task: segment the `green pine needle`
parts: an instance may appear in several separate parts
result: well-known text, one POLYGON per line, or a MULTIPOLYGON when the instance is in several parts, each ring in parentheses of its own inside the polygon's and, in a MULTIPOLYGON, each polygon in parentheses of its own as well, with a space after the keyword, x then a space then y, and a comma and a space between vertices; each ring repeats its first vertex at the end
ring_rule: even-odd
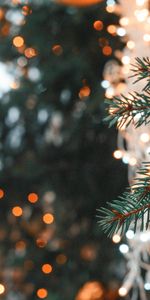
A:
POLYGON ((100 208, 100 214, 98 223, 102 228, 104 232, 108 234, 108 236, 112 236, 119 231, 121 235, 127 231, 132 224, 135 232, 138 224, 138 220, 140 220, 140 230, 144 230, 147 229, 150 221, 149 219, 150 209, 150 178, 149 174, 150 170, 150 163, 144 163, 142 168, 140 169, 138 173, 141 176, 135 179, 135 184, 130 187, 132 188, 127 188, 123 195, 119 197, 111 203, 108 203, 108 208, 100 208))
POLYGON ((142 124, 147 125, 150 121, 150 62, 149 58, 143 58, 142 60, 138 58, 136 58, 136 62, 132 70, 134 73, 132 77, 136 76, 137 78, 135 82, 133 83, 135 83, 143 79, 147 79, 145 87, 143 88, 143 92, 141 93, 134 92, 129 94, 129 97, 122 95, 119 97, 114 97, 112 100, 108 99, 105 101, 108 105, 108 109, 107 109, 109 114, 104 120, 108 122, 109 122, 109 127, 117 123, 117 127, 120 128, 124 126, 129 126, 131 122, 136 128, 142 125, 142 124))

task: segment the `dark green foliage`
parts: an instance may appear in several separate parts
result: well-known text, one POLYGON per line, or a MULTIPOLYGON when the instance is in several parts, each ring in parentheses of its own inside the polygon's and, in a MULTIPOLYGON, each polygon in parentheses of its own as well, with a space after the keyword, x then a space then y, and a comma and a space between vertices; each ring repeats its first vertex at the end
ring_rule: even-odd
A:
POLYGON ((130 97, 127 97, 123 95, 122 94, 120 98, 115 96, 113 100, 106 100, 106 102, 110 105, 110 109, 111 111, 110 115, 105 118, 106 119, 104 120, 109 122, 109 127, 110 127, 116 123, 117 123, 117 127, 120 128, 125 125, 126 127, 130 125, 132 122, 136 128, 142 125, 143 124, 147 125, 150 121, 149 116, 150 118, 150 95, 149 95, 145 93, 140 94, 135 92, 136 93, 130 93, 130 97))
MULTIPOLYGON (((135 232, 139 223, 140 219, 140 229, 143 230, 148 228, 150 221, 149 217, 150 211, 150 163, 144 163, 143 166, 138 173, 140 176, 135 179, 136 183, 125 191, 122 196, 115 200, 111 203, 108 203, 109 208, 101 208, 100 213, 102 214, 101 219, 99 222, 105 232, 110 236, 119 231, 122 234, 128 230, 130 226, 133 226, 135 232)), ((120 129, 124 124, 126 127, 131 123, 135 125, 136 128, 143 124, 147 125, 150 121, 150 62, 149 58, 143 58, 143 60, 137 58, 133 69, 132 70, 137 78, 136 82, 137 82, 143 79, 147 79, 147 83, 144 88, 142 93, 131 93, 129 98, 123 95, 122 94, 121 98, 116 97, 112 100, 107 101, 110 106, 111 113, 105 120, 110 121, 109 125, 111 126, 116 122, 120 129)))
MULTIPOLYGON (((7 269, 11 275, 17 268, 25 277, 20 276, 19 283, 14 282, 10 283, 12 293, 8 299, 27 300, 37 300, 36 290, 44 286, 48 291, 48 300, 74 300, 79 289, 85 282, 92 280, 99 280, 107 286, 111 285, 112 279, 117 283, 121 277, 117 262, 116 267, 109 268, 115 256, 118 262, 119 258, 109 246, 111 242, 104 237, 99 238, 99 234, 95 217, 95 212, 98 205, 99 197, 110 200, 116 189, 120 191, 125 183, 125 176, 120 177, 120 171, 125 175, 126 171, 119 162, 114 161, 111 156, 116 144, 115 129, 108 131, 102 120, 104 112, 103 93, 100 83, 104 63, 111 57, 103 57, 99 43, 99 39, 106 38, 113 49, 121 49, 121 44, 118 37, 113 37, 105 30, 109 24, 117 24, 117 17, 112 14, 108 14, 105 9, 105 2, 83 9, 78 9, 60 6, 49 0, 41 1, 30 1, 32 12, 26 18, 25 24, 18 27, 14 34, 24 36, 26 47, 34 47, 39 52, 37 56, 27 60, 27 65, 23 67, 23 75, 18 89, 12 90, 3 96, 0 102, 0 136, 1 140, 0 167, 0 188, 5 189, 5 198, 0 203, 0 238, 5 231, 5 239, 0 239, 0 260, 3 264, 0 271, 7 269), (36 240, 43 230, 42 215, 45 210, 45 197, 46 192, 54 192, 56 200, 46 209, 55 214, 55 223, 48 225, 51 235, 48 245, 44 248, 37 247, 36 240), (63 142, 57 144, 54 140, 50 141, 46 140, 46 133, 51 131, 51 124, 53 117, 58 113, 64 120, 59 132, 63 142), (26 211, 31 213, 26 220, 24 215, 20 218, 12 219, 11 208, 15 205, 19 205, 26 211), (20 118, 12 124, 8 124, 7 116, 13 106, 20 111, 20 118), (11 142, 15 129, 19 126, 24 129, 21 142, 16 144, 11 142), (81 100, 78 95, 84 83, 90 87, 91 91, 90 97, 81 100), (37 68, 41 75, 38 81, 30 80, 27 73, 32 68, 37 68), (26 243, 26 250, 21 257, 15 249, 15 244, 21 240, 26 243), (39 201, 33 205, 27 201, 27 195, 31 192, 39 193, 39 201), (42 263, 50 263, 53 267, 53 273, 46 275, 41 272, 42 263), (104 23, 104 29, 98 33, 93 27, 93 21, 101 19, 104 23), (53 53, 52 46, 59 43, 64 51, 58 56, 53 53), (56 260, 59 254, 67 255, 67 260, 65 264, 59 265, 56 260), (43 122, 39 121, 39 113, 43 110, 48 113, 48 118, 43 122), (86 246, 94 255, 91 260, 84 258, 86 246), (33 262, 33 268, 25 271, 25 263, 27 259, 33 262), (28 284, 33 284, 33 293, 27 294, 25 289, 28 284), (119 171, 115 179, 111 181, 116 163, 119 171), (105 189, 106 181, 110 183, 110 190, 105 189), (11 239, 13 234, 17 231, 16 240, 11 239), (18 291, 24 296, 17 295, 18 291)), ((0 55, 1 61, 17 63, 19 57, 25 57, 12 44, 13 32, 7 36, 1 36, 0 55)), ((14 12, 20 10, 28 1, 22 0, 20 5, 13 5, 11 1, 4 1, 8 4, 6 11, 10 9, 14 12)), ((7 294, 3 297, 8 300, 7 294)))
POLYGON ((101 208, 100 211, 101 214, 99 224, 106 233, 110 236, 118 232, 122 234, 126 232, 131 225, 134 229, 134 233, 139 225, 139 219, 140 221, 140 230, 142 231, 145 229, 147 229, 150 221, 149 219, 150 213, 150 175, 149 177, 150 163, 144 163, 143 166, 138 173, 140 176, 135 179, 136 183, 130 187, 132 188, 127 188, 125 192, 118 199, 113 201, 112 203, 108 203, 109 209, 105 208, 101 208))

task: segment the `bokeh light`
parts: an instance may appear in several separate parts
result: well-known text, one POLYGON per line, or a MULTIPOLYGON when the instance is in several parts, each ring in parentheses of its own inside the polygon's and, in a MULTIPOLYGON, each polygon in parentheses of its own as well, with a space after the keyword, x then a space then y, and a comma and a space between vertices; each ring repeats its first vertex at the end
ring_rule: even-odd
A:
POLYGON ((4 194, 5 194, 3 189, 0 189, 0 198, 1 200, 4 196, 4 194))
POLYGON ((42 272, 46 274, 47 274, 51 273, 53 269, 51 265, 49 264, 44 264, 42 267, 42 272))
POLYGON ((22 47, 24 45, 24 41, 23 37, 19 36, 17 36, 13 38, 13 45, 16 47, 22 47))
POLYGON ((23 211, 21 207, 20 206, 16 206, 12 208, 12 214, 16 217, 20 217, 22 215, 23 211))
POLYGON ((3 284, 0 284, 0 295, 1 295, 5 292, 5 288, 3 284))
POLYGON ((49 213, 45 213, 43 216, 43 222, 47 224, 52 224, 54 222, 54 218, 53 214, 49 213))
POLYGON ((44 299, 48 296, 48 292, 45 288, 41 288, 37 290, 37 294, 38 298, 43 299, 44 299))
POLYGON ((100 20, 96 20, 93 24, 93 26, 95 30, 100 31, 103 29, 103 22, 100 20))
POLYGON ((29 195, 28 193, 28 201, 32 203, 36 203, 38 200, 39 199, 38 194, 34 193, 30 193, 29 195))

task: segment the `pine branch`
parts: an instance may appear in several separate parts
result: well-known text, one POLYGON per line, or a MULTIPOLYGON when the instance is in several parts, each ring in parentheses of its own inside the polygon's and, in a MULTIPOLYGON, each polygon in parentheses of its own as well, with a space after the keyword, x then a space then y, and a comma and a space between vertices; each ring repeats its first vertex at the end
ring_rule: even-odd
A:
POLYGON ((150 163, 144 163, 143 166, 138 173, 141 177, 136 178, 136 183, 129 188, 127 188, 125 192, 118 199, 113 201, 112 203, 108 203, 108 208, 100 208, 101 217, 99 215, 100 221, 98 222, 106 234, 107 232, 109 236, 111 236, 119 231, 123 234, 123 233, 127 231, 132 223, 134 227, 134 231, 136 231, 138 222, 139 219, 141 221, 140 230, 142 231, 145 229, 147 229, 150 222, 150 178, 149 174, 150 170, 150 163), (146 216, 146 221, 145 219, 146 216))
POLYGON ((134 68, 130 70, 134 73, 131 77, 130 75, 130 79, 132 77, 137 77, 136 81, 133 83, 135 83, 146 78, 147 78, 147 83, 145 87, 144 86, 143 91, 147 91, 150 90, 150 60, 148 57, 144 58, 143 59, 143 60, 139 58, 136 58, 136 64, 132 65, 133 67, 134 68))
POLYGON ((147 79, 147 81, 146 85, 143 89, 142 93, 133 92, 135 93, 130 93, 128 97, 124 95, 121 95, 121 97, 115 97, 111 100, 107 98, 106 102, 109 106, 107 110, 109 114, 104 120, 109 122, 109 127, 117 123, 118 128, 120 128, 125 125, 127 127, 131 123, 133 123, 136 128, 142 125, 143 124, 147 125, 150 121, 150 66, 150 62, 149 58, 143 58, 142 60, 138 58, 136 58, 136 64, 134 65, 132 71, 135 73, 130 77, 132 77, 136 76, 137 78, 135 82, 133 83, 135 83, 143 79, 147 79))
POLYGON ((140 93, 130 93, 130 96, 128 97, 121 95, 121 97, 116 97, 115 96, 113 100, 109 100, 105 101, 109 104, 109 106, 108 110, 110 114, 103 120, 108 121, 109 121, 109 127, 110 127, 116 123, 117 123, 117 128, 121 128, 124 124, 126 127, 132 122, 136 128, 142 125, 143 124, 147 125, 150 121, 150 94, 148 93, 138 94, 140 93))

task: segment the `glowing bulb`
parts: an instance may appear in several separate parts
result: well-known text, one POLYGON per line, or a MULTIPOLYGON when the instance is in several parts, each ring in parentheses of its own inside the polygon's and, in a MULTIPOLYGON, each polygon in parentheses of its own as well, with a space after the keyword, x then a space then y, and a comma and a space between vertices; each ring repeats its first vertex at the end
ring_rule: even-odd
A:
POLYGON ((38 201, 38 195, 35 193, 30 193, 28 196, 28 201, 32 203, 34 203, 38 201))
POLYGON ((0 284, 0 294, 3 294, 5 291, 5 289, 4 285, 0 284))
POLYGON ((129 249, 128 245, 124 244, 121 244, 119 248, 120 252, 124 254, 128 253, 129 249))
POLYGON ((48 293, 46 289, 42 288, 40 289, 38 289, 37 292, 37 296, 41 299, 43 299, 47 297, 48 293))
POLYGON ((116 32, 116 26, 114 25, 110 25, 107 27, 107 31, 111 34, 115 34, 116 32))
POLYGON ((126 155, 124 155, 122 159, 123 163, 128 164, 129 162, 129 157, 126 153, 126 155))
POLYGON ((115 6, 113 5, 110 5, 106 6, 106 11, 109 13, 113 13, 115 10, 115 6))
POLYGON ((122 37, 123 36, 127 35, 126 34, 126 30, 123 28, 121 27, 117 29, 117 34, 122 37))
POLYGON ((132 41, 128 41, 127 43, 127 47, 131 50, 135 48, 135 43, 132 41))
POLYGON ((129 19, 126 17, 122 17, 119 21, 120 25, 125 26, 127 26, 129 23, 129 19))
POLYGON ((98 20, 94 22, 93 25, 94 29, 98 31, 101 31, 103 28, 103 22, 99 20, 98 20))
POLYGON ((113 157, 117 159, 121 159, 122 157, 122 151, 120 150, 115 150, 113 154, 113 157))
POLYGON ((130 63, 130 57, 128 56, 123 56, 121 60, 124 65, 125 63, 125 65, 130 63))
POLYGON ((136 17, 139 22, 144 22, 146 18, 147 18, 149 13, 148 9, 144 9, 140 10, 136 10, 134 13, 136 17))
POLYGON ((120 296, 124 297, 125 296, 127 295, 127 289, 125 287, 121 287, 118 292, 120 296))
POLYGON ((115 234, 114 236, 113 234, 112 241, 117 244, 118 243, 120 242, 121 238, 118 234, 115 234))
POLYGON ((3 189, 0 189, 0 198, 1 200, 4 196, 4 194, 5 194, 3 189))
POLYGON ((150 34, 144 34, 143 39, 145 42, 150 42, 150 34))
POLYGON ((44 264, 42 267, 42 269, 43 273, 47 274, 51 273, 53 268, 52 267, 50 264, 44 264))
POLYGON ((112 53, 112 48, 109 46, 104 46, 102 50, 103 54, 107 56, 111 55, 112 53))
POLYGON ((143 143, 147 143, 150 139, 149 134, 147 133, 143 133, 140 135, 140 139, 143 143))
POLYGON ((126 233, 126 237, 129 239, 133 239, 135 234, 134 233, 132 230, 128 230, 126 233))
POLYGON ((16 47, 20 47, 24 45, 24 40, 21 36, 17 36, 13 38, 13 45, 16 47))
POLYGON ((22 215, 23 211, 21 207, 20 206, 16 206, 12 208, 12 214, 16 217, 20 217, 22 215))
POLYGON ((51 213, 47 213, 45 214, 44 214, 43 218, 43 222, 47 224, 52 224, 54 221, 54 217, 51 213))
POLYGON ((106 89, 110 86, 110 82, 108 80, 104 80, 101 82, 101 86, 105 89, 106 89))
POLYGON ((145 291, 146 290, 150 290, 150 283, 148 282, 144 284, 145 291))

